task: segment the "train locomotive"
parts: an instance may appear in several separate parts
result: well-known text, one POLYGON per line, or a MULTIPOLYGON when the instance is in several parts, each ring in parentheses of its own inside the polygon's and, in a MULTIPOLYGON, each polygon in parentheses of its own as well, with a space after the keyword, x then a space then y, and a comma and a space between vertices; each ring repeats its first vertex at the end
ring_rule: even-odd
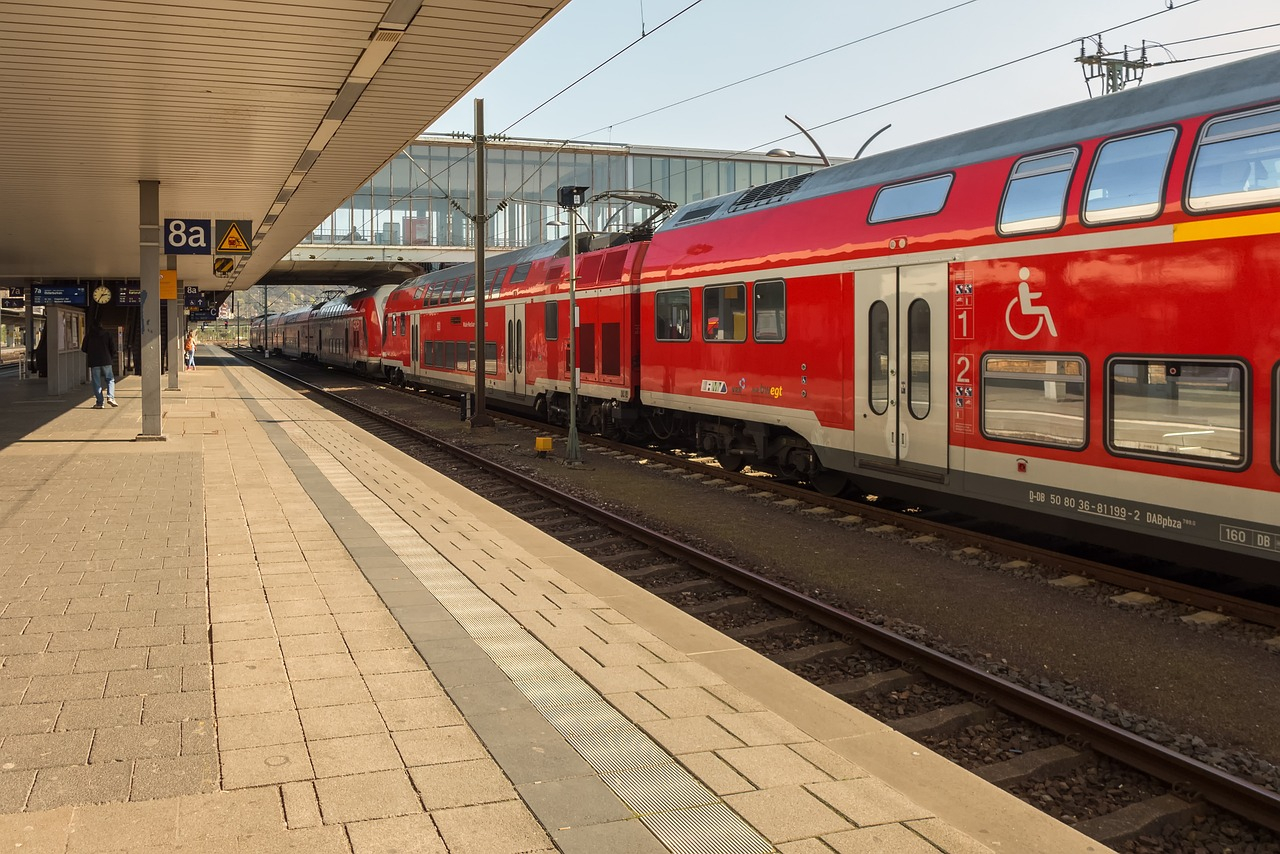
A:
MULTIPOLYGON (((1084 539, 1118 539, 1159 554, 1171 552, 1228 572, 1273 581, 1280 552, 1280 327, 1268 312, 1280 285, 1280 53, 1273 53, 684 205, 649 236, 586 234, 578 245, 580 424, 603 433, 684 439, 734 470, 749 465, 807 481, 828 494, 850 489, 970 510, 985 509, 1084 539)), ((468 390, 477 355, 484 360, 489 395, 563 423, 569 390, 568 241, 561 240, 495 257, 486 283, 486 353, 475 353, 475 283, 466 264, 413 279, 385 294, 385 329, 367 324, 367 367, 394 381, 468 390)), ((324 306, 288 323, 315 323, 324 306)))

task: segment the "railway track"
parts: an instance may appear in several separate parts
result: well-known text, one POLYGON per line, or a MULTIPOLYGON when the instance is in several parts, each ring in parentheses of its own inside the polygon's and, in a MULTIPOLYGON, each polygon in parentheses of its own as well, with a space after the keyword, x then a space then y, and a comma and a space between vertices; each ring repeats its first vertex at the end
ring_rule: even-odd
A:
POLYGON ((1277 792, 1151 741, 1135 733, 896 632, 892 627, 862 618, 540 482, 387 416, 304 383, 310 391, 352 408, 354 422, 455 478, 463 485, 774 660, 1107 845, 1139 852, 1196 851, 1207 840, 1280 849, 1280 796, 1277 792))
MULTIPOLYGON (((1126 591, 1137 592, 1191 607, 1207 615, 1220 615, 1280 630, 1280 591, 1272 590, 1247 595, 1236 595, 1223 588, 1237 585, 1231 578, 1222 579, 1223 587, 1209 587, 1202 583, 1189 583, 1167 576, 1073 554, 1024 540, 975 529, 976 520, 951 513, 920 512, 920 508, 893 502, 887 507, 876 498, 844 498, 823 495, 806 486, 796 485, 761 473, 729 471, 694 454, 639 447, 593 435, 581 435, 582 444, 640 457, 647 462, 667 466, 718 482, 723 481, 774 495, 779 500, 829 509, 838 518, 860 518, 871 524, 891 526, 926 537, 934 537, 1011 561, 1021 561, 1057 572, 1063 576, 1090 580, 1126 591)), ((565 430, 511 413, 499 413, 503 420, 542 434, 564 436, 565 430)), ((279 371, 279 365, 253 359, 257 364, 279 371)), ((427 393, 432 400, 447 401, 444 396, 427 393)), ((389 390, 397 387, 374 384, 389 390)))

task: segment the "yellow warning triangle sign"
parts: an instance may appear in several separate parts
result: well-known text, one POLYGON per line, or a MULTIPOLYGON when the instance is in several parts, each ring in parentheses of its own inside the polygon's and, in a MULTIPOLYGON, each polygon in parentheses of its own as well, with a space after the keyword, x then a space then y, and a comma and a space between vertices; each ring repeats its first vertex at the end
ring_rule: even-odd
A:
POLYGON ((216 251, 220 253, 245 253, 251 250, 237 223, 232 222, 218 244, 216 251))

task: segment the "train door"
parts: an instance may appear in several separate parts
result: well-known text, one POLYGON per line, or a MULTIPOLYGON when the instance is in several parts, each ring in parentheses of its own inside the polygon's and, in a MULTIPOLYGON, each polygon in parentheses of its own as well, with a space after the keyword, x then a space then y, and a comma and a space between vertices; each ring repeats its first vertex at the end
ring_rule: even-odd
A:
POLYGON ((507 304, 505 313, 506 319, 505 352, 507 381, 503 386, 514 396, 522 398, 525 394, 525 358, 526 352, 525 303, 507 304))
POLYGON ((415 314, 410 316, 410 366, 409 375, 419 375, 422 371, 419 361, 419 349, 420 345, 419 330, 419 316, 415 314))
POLYGON ((950 396, 947 389, 949 360, 947 331, 948 269, 945 263, 858 271, 855 275, 855 446, 861 467, 886 469, 901 474, 942 481, 948 470, 948 425, 950 396))

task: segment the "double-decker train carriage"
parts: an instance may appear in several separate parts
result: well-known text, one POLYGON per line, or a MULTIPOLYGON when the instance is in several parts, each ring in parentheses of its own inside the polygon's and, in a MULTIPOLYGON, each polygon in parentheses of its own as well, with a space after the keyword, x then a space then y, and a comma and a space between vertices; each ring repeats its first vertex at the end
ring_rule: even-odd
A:
POLYGON ((371 376, 382 376, 384 329, 387 301, 397 285, 387 284, 335 297, 317 306, 310 315, 316 350, 314 358, 321 363, 371 376))
POLYGON ((249 339, 251 350, 264 350, 268 355, 279 354, 303 360, 310 360, 375 377, 383 377, 382 354, 383 327, 387 297, 400 285, 388 284, 347 294, 332 294, 312 306, 296 308, 284 313, 255 318, 251 321, 249 339))
MULTIPOLYGON (((553 423, 567 423, 569 396, 569 241, 562 239, 486 259, 485 281, 485 356, 486 395, 505 404, 535 410, 553 423)), ((634 426, 639 351, 638 328, 638 270, 647 242, 631 242, 627 233, 585 233, 578 236, 576 303, 578 310, 579 414, 585 429, 619 435, 634 426)), ((393 293, 387 303, 388 328, 384 343, 383 367, 391 380, 463 393, 473 390, 476 359, 474 264, 464 264, 411 279, 393 293)))
POLYGON ((1188 546, 1261 558, 1270 574, 1280 553, 1280 441, 1277 437, 1280 327, 1270 312, 1280 280, 1280 54, 1270 54, 687 205, 656 232, 644 263, 641 287, 641 402, 692 418, 700 446, 731 467, 765 466, 811 481, 828 492, 853 487, 945 505, 998 507, 1076 535, 1142 537, 1185 554, 1188 546))
MULTIPOLYGON (((582 235, 578 249, 580 412, 584 430, 690 440, 732 469, 748 465, 808 481, 827 493, 852 489, 1001 516, 1076 536, 1194 558, 1242 575, 1274 577, 1280 550, 1280 329, 1269 313, 1280 277, 1280 62, 1278 52, 685 205, 652 234, 582 235)), ((486 289, 484 374, 488 394, 563 423, 569 395, 568 241, 558 240, 488 259, 486 289)), ((475 363, 474 269, 467 264, 409 280, 385 297, 385 323, 365 322, 363 362, 392 380, 466 392, 473 388, 475 363)))

